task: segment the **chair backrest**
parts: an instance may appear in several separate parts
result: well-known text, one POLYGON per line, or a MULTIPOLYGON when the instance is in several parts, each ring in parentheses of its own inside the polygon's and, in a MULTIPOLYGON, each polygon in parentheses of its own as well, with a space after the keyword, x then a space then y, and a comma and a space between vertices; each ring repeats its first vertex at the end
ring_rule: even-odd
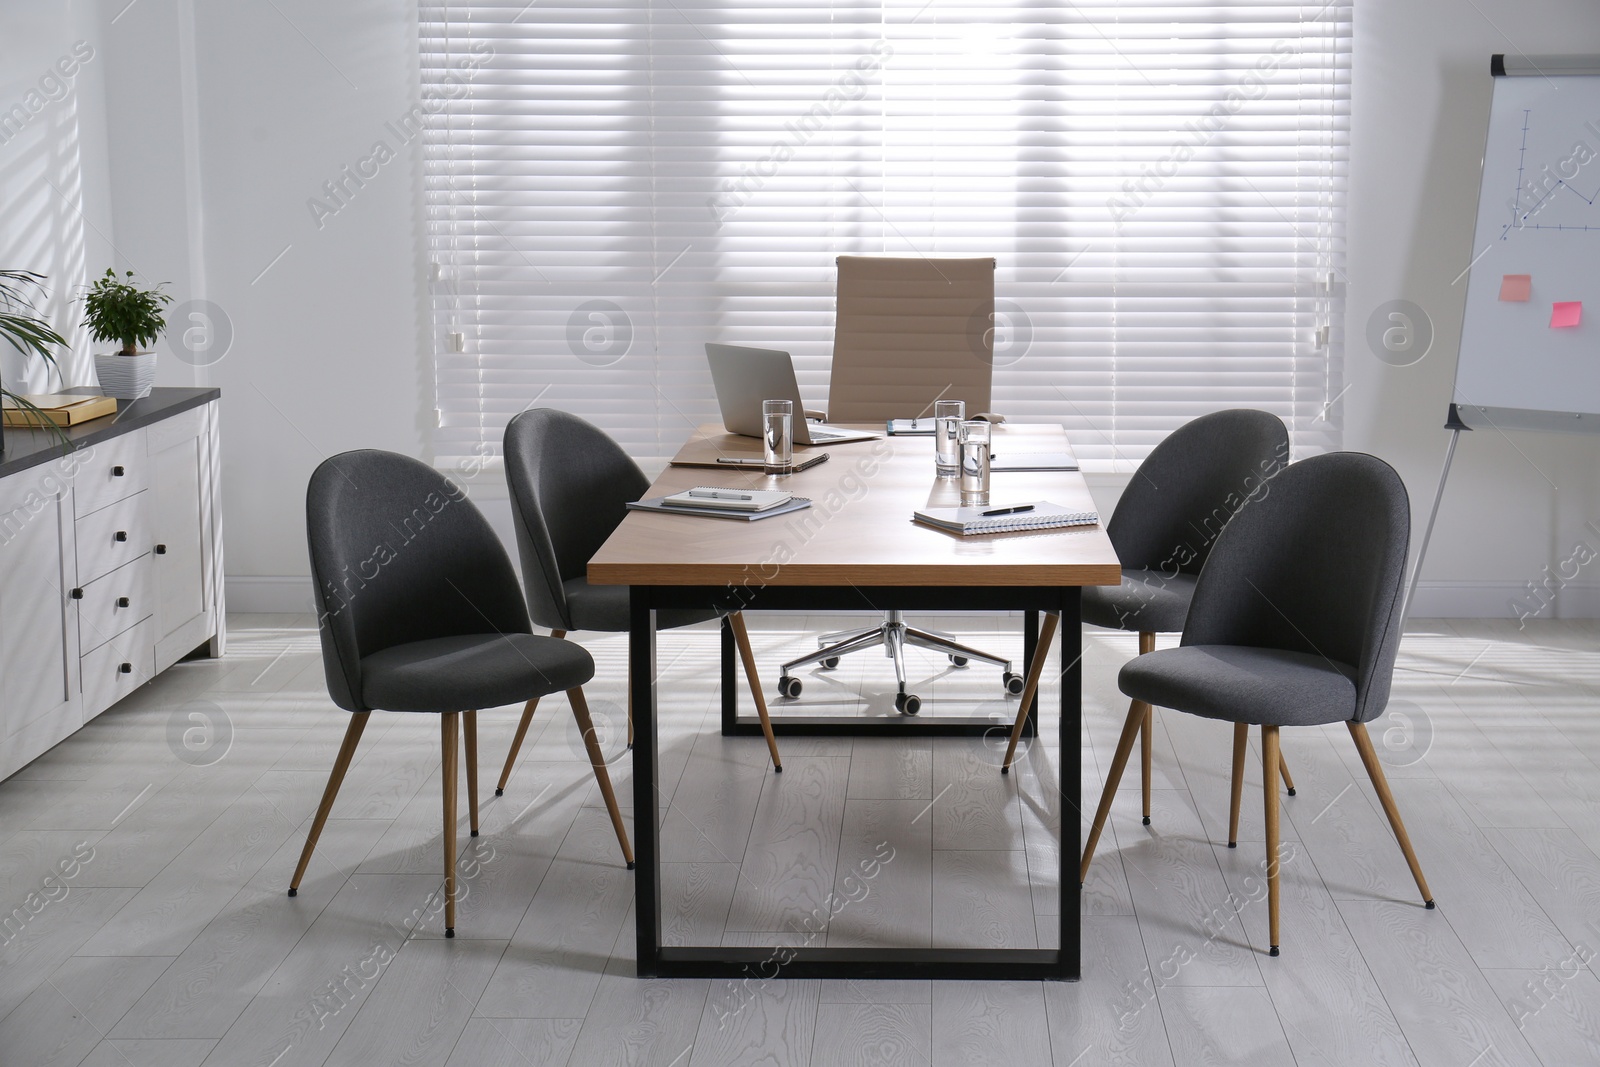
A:
POLYGON ((1371 721, 1386 707, 1400 635, 1403 581, 1410 536, 1410 506, 1406 488, 1397 473, 1386 462, 1364 453, 1342 452, 1317 456, 1289 466, 1271 482, 1269 493, 1240 512, 1221 534, 1197 583, 1182 638, 1183 645, 1239 645, 1301 652, 1354 668, 1357 687, 1356 721, 1371 721))
POLYGON ((1195 418, 1168 435, 1142 462, 1120 498, 1106 529, 1123 568, 1159 570, 1169 574, 1199 574, 1223 528, 1245 504, 1268 493, 1268 481, 1289 465, 1289 436, 1280 418, 1269 413, 1250 409, 1229 409, 1195 418))
POLYGON ((505 430, 503 451, 529 611, 536 624, 554 629, 573 630, 563 583, 585 575, 588 562, 626 516, 626 504, 641 498, 650 483, 639 467, 607 433, 575 415, 555 409, 539 408, 525 411, 513 418, 505 430))
POLYGON ((994 258, 943 259, 840 256, 837 261, 836 324, 828 406, 828 420, 837 423, 877 422, 892 418, 928 417, 936 398, 964 400, 969 415, 989 411, 993 362, 994 258))
POLYGON ((528 633, 532 631, 507 552, 483 515, 456 484, 432 468, 412 458, 380 450, 358 450, 330 457, 315 469, 308 484, 306 511, 309 553, 327 684, 334 703, 350 711, 368 710, 362 701, 361 659, 399 644, 465 634, 528 633))

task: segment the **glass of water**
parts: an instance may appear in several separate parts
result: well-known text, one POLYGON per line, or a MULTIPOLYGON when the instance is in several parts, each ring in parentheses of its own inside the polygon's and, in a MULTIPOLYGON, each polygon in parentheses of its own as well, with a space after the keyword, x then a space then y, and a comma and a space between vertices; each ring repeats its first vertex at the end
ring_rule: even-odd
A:
POLYGON ((937 476, 943 478, 955 478, 959 470, 959 437, 960 425, 965 417, 964 402, 940 400, 934 403, 935 434, 935 459, 937 476))
POLYGON ((990 462, 991 428, 987 421, 974 420, 961 422, 959 442, 960 462, 960 501, 962 507, 986 507, 990 501, 990 462))
POLYGON ((789 400, 764 400, 763 406, 764 467, 767 475, 791 473, 793 465, 793 402, 789 400))

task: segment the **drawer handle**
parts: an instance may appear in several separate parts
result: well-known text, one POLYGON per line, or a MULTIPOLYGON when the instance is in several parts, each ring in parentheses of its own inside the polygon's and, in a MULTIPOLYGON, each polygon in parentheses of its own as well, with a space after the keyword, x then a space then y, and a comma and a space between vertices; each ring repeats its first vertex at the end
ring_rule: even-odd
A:
POLYGON ((114 533, 114 540, 117 542, 126 542, 128 538, 128 535, 126 531, 119 530, 114 533))
POLYGON ((118 669, 120 674, 131 674, 133 671, 133 665, 129 662, 122 662, 118 669))
POLYGON ((125 596, 123 597, 119 597, 116 602, 117 606, 121 608, 126 608, 130 606, 130 598, 125 596))
POLYGON ((83 599, 84 593, 83 588, 75 588, 71 590, 70 595, 71 599, 78 600, 83 599))
POLYGON ((164 544, 156 544, 154 550, 156 555, 163 555, 167 553, 167 546, 164 544))
POLYGON ((125 475, 125 471, 124 467, 120 465, 112 466, 112 475, 115 477, 122 477, 125 475))

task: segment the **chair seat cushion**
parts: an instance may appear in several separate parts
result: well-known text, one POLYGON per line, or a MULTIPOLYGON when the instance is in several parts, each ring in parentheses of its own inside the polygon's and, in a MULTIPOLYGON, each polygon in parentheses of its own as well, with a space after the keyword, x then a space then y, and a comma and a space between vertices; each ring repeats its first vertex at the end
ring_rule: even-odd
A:
POLYGON ((488 634, 445 637, 397 645, 364 657, 361 664, 363 679, 362 700, 366 707, 383 710, 439 713, 497 707, 581 686, 592 678, 595 668, 589 652, 574 642, 532 634, 488 634))
MULTIPOLYGON (((563 583, 571 619, 575 630, 610 632, 626 631, 629 626, 629 587, 624 585, 592 585, 581 577, 563 583)), ((664 630, 715 619, 719 615, 713 608, 702 609, 684 609, 657 611, 657 630, 664 630)))
POLYGON ((1196 576, 1182 573, 1173 576, 1157 570, 1124 569, 1120 586, 1089 586, 1082 590, 1082 617, 1084 622, 1098 626, 1129 631, 1157 633, 1178 632, 1183 629, 1197 580, 1196 576))
POLYGON ((1353 719, 1356 706, 1355 668, 1317 656, 1294 652, 1241 646, 1197 645, 1147 653, 1124 664, 1117 681, 1124 695, 1155 705, 1210 718, 1243 723, 1287 726, 1328 724, 1353 719))

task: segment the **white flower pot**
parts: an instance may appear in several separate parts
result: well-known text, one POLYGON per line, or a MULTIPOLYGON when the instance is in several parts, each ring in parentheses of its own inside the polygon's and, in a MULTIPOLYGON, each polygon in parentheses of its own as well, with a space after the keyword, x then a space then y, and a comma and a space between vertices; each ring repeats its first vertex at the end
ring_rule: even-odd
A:
POLYGON ((125 400, 137 399, 148 395, 154 383, 156 371, 156 352, 150 351, 131 355, 98 355, 94 356, 98 381, 104 395, 125 400))

